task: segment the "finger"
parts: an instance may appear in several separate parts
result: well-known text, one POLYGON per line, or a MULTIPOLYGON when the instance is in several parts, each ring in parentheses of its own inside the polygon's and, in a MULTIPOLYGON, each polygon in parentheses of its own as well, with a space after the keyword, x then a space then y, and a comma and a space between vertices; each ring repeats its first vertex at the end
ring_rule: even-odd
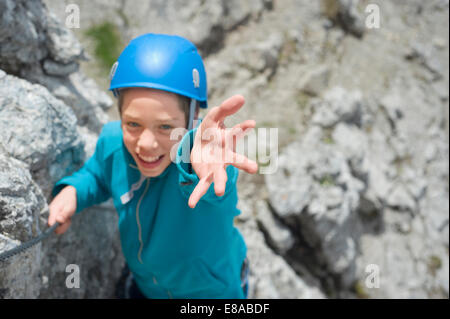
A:
POLYGON ((60 225, 54 230, 55 234, 62 234, 61 230, 63 225, 66 223, 66 219, 64 215, 61 214, 61 212, 57 212, 59 213, 54 217, 54 221, 50 226, 54 225, 54 223, 58 223, 60 225))
POLYGON ((61 224, 65 223, 69 218, 66 213, 65 214, 63 210, 61 210, 57 215, 55 219, 56 221, 57 222, 61 224))
POLYGON ((70 226, 71 224, 71 219, 68 219, 65 223, 56 228, 55 233, 57 234, 61 234, 65 233, 70 226))
POLYGON ((215 110, 210 115, 211 120, 215 122, 223 122, 226 117, 231 115, 235 113, 244 105, 245 101, 244 97, 240 95, 234 95, 226 100, 215 110))
POLYGON ((247 120, 245 121, 240 123, 233 126, 232 130, 235 131, 235 130, 238 131, 239 129, 246 133, 248 133, 245 131, 254 128, 255 128, 256 124, 257 123, 253 120, 247 120))
POLYGON ((211 108, 204 118, 201 124, 200 128, 209 127, 213 125, 214 125, 215 121, 213 120, 216 118, 220 108, 219 106, 216 106, 211 108))
POLYGON ((55 224, 57 216, 60 214, 61 214, 62 208, 60 205, 58 208, 58 205, 54 205, 54 203, 50 203, 49 208, 48 226, 50 226, 50 227, 55 224))
POLYGON ((234 151, 236 150, 237 141, 244 137, 245 135, 249 134, 256 125, 255 121, 253 120, 247 120, 243 122, 236 125, 231 129, 227 135, 226 140, 227 145, 226 146, 234 151))
POLYGON ((52 212, 54 211, 49 207, 50 215, 49 213, 48 222, 48 226, 52 227, 51 226, 56 222, 56 214, 52 212))
POLYGON ((230 164, 239 169, 243 170, 248 173, 251 174, 255 174, 258 170, 258 165, 255 161, 249 160, 246 156, 236 153, 233 152, 232 155, 233 160, 230 164))
POLYGON ((188 203, 189 207, 194 208, 198 202, 201 198, 207 191, 212 182, 212 173, 208 175, 208 176, 201 179, 200 180, 190 196, 188 203))
POLYGON ((219 166, 214 172, 214 184, 215 194, 218 196, 223 196, 225 192, 226 184, 228 177, 225 169, 223 166, 219 166))

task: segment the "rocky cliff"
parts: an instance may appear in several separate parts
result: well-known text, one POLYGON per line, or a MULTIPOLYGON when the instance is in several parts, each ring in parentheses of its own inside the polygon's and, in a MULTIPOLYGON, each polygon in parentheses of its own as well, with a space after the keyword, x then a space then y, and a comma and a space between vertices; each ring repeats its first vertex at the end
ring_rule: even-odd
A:
MULTIPOLYGON (((247 118, 256 119, 259 128, 278 128, 278 144, 258 143, 272 155, 270 164, 251 152, 262 168, 275 164, 276 172, 252 176, 241 172, 238 186, 242 213, 235 221, 247 241, 250 264, 250 298, 449 298, 449 243, 448 114, 449 2, 444 0, 422 1, 291 0, 209 1, 83 1, 20 1, 0 0, 0 184, 0 252, 39 234, 44 229, 51 187, 55 181, 79 168, 92 152, 101 125, 115 116, 112 100, 106 94, 107 74, 100 69, 106 58, 96 54, 92 31, 101 27, 118 36, 120 47, 134 37, 145 32, 176 33, 193 40, 205 58, 211 106, 238 92, 246 97, 246 106, 227 124, 231 125, 247 118), (64 26, 69 2, 77 4, 80 12, 80 29, 70 29, 64 26), (372 28, 373 9, 374 3, 379 13, 379 26, 372 28)), ((108 202, 81 214, 64 236, 53 236, 26 253, 14 257, 0 266, 0 296, 7 298, 111 298, 123 261, 117 235, 117 222, 113 207, 108 202), (80 265, 81 278, 80 289, 67 289, 65 267, 72 262, 80 265)), ((110 51, 115 51, 113 38, 109 36, 110 51)))
MULTIPOLYGON (((73 33, 62 25, 56 16, 52 15, 41 1, 1 1, 0 3, 0 221, 0 251, 5 251, 38 235, 46 228, 51 189, 58 179, 77 170, 93 152, 99 131, 108 118, 105 112, 112 104, 112 100, 78 69, 83 55, 83 49, 73 33)), ((20 255, 16 255, 0 265, 0 298, 84 298, 111 297, 123 263, 117 231, 117 217, 111 203, 106 203, 99 207, 93 207, 80 218, 74 218, 72 228, 63 236, 53 236, 20 255), (66 266, 76 263, 80 268, 80 289, 67 289, 66 284, 66 266)))

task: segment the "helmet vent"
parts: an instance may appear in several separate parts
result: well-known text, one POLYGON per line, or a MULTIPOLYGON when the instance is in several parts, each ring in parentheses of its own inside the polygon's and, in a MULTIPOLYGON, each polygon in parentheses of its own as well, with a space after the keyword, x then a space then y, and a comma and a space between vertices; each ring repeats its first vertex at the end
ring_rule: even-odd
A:
POLYGON ((110 80, 112 80, 114 76, 119 63, 120 62, 116 61, 111 68, 109 78, 110 76, 110 80))
POLYGON ((200 87, 200 79, 198 70, 195 67, 192 72, 193 80, 194 87, 196 88, 200 87))

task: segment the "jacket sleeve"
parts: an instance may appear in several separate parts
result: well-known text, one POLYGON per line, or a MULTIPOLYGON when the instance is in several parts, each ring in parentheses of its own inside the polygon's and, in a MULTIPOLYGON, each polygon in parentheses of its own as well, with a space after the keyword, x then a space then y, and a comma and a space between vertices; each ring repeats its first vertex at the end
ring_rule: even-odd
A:
POLYGON ((111 195, 105 179, 103 162, 104 146, 104 129, 103 129, 98 139, 95 151, 91 158, 87 161, 82 168, 70 176, 64 177, 55 184, 52 193, 55 197, 65 186, 70 185, 75 187, 77 195, 77 204, 76 213, 80 212, 84 209, 107 200, 111 195))
MULTIPOLYGON (((197 127, 184 135, 177 149, 176 163, 179 173, 179 184, 182 194, 188 199, 200 180, 199 179, 192 167, 190 160, 190 156, 193 145, 195 135, 197 131, 197 127)), ((236 184, 239 172, 238 169, 231 165, 226 166, 227 178, 224 196, 216 196, 214 189, 214 183, 211 184, 207 192, 203 196, 200 201, 204 200, 214 204, 219 204, 227 198, 231 193, 236 194, 236 184)))

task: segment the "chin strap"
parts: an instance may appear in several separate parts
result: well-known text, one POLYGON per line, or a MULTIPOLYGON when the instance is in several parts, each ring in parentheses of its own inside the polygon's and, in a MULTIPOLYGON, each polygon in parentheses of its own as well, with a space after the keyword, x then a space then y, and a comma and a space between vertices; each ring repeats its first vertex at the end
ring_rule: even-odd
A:
POLYGON ((191 99, 190 104, 189 116, 188 127, 188 131, 192 129, 193 127, 193 121, 195 113, 196 106, 197 102, 195 99, 191 99))

